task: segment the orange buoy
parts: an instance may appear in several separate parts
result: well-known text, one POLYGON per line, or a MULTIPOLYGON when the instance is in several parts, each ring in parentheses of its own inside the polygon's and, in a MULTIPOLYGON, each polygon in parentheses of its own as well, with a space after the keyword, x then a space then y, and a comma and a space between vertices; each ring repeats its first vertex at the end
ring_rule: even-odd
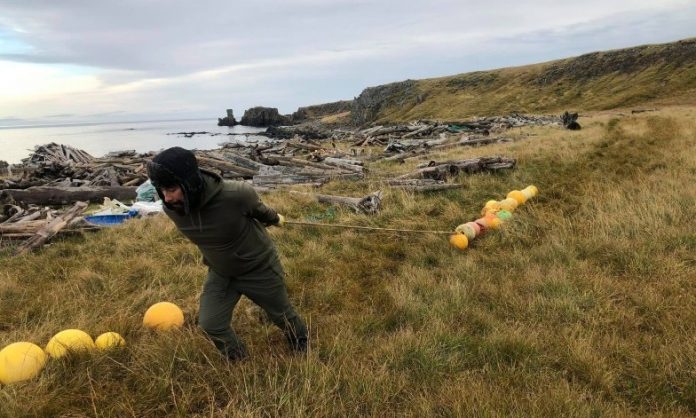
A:
POLYGON ((507 194, 507 198, 511 198, 517 201, 519 206, 525 203, 527 199, 526 197, 521 191, 517 190, 513 190, 507 194))
POLYGON ((182 326, 184 322, 184 316, 182 310, 176 305, 169 302, 160 302, 151 306, 146 312, 143 319, 143 324, 147 327, 159 330, 168 330, 172 328, 178 328, 182 326))

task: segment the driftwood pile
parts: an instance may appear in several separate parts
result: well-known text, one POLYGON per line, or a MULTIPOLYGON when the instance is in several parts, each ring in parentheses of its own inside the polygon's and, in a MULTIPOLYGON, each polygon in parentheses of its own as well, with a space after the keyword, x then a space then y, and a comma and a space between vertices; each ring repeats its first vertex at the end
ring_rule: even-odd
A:
POLYGON ((357 131, 353 134, 354 140, 353 146, 382 145, 391 144, 396 138, 400 141, 417 138, 427 138, 431 140, 441 139, 447 134, 456 134, 460 133, 475 134, 486 136, 493 132, 501 132, 510 128, 533 125, 559 125, 561 121, 556 116, 535 116, 512 114, 514 115, 479 118, 466 121, 450 122, 441 122, 424 120, 405 124, 386 126, 377 126, 357 131))
POLYGON ((439 139, 434 139, 428 140, 424 139, 418 140, 396 140, 389 143, 385 149, 381 159, 385 161, 396 161, 403 162, 409 158, 422 156, 431 152, 441 150, 458 147, 477 146, 498 143, 510 142, 514 140, 509 137, 502 137, 463 135, 460 137, 449 135, 444 135, 439 139))
POLYGON ((300 138, 306 140, 316 140, 351 141, 353 146, 386 145, 393 139, 405 140, 411 138, 439 138, 442 134, 455 133, 464 133, 486 135, 493 132, 500 132, 510 128, 533 125, 561 125, 561 120, 555 116, 539 116, 515 114, 505 116, 485 117, 462 121, 446 122, 427 120, 420 120, 405 124, 385 125, 380 125, 358 130, 344 129, 328 129, 324 127, 312 124, 288 126, 271 127, 265 132, 254 134, 274 139, 283 139, 300 138))
MULTIPOLYGON (((35 148, 35 152, 13 171, 21 177, 0 180, 0 202, 22 202, 26 204, 55 205, 69 204, 79 200, 99 203, 106 197, 124 201, 136 198, 136 187, 147 179, 147 163, 155 153, 137 154, 133 151, 112 153, 100 158, 95 158, 84 152, 67 146, 52 143, 35 148)), ((277 145, 272 144, 245 146, 235 143, 220 149, 208 151, 195 151, 201 168, 216 172, 225 178, 248 180, 262 188, 273 188, 281 185, 296 184, 321 185, 333 179, 356 179, 364 177, 365 169, 362 161, 350 158, 333 148, 326 148, 315 142, 296 138, 277 145)))
POLYGON ((464 160, 440 162, 432 161, 418 165, 418 170, 404 174, 396 178, 396 180, 419 179, 427 179, 443 181, 462 173, 470 174, 482 172, 491 172, 506 169, 511 169, 515 167, 516 163, 515 159, 497 156, 490 157, 482 157, 464 160))
POLYGON ((78 202, 66 210, 59 210, 32 205, 28 205, 26 209, 19 206, 7 204, 3 206, 0 215, 0 245, 22 241, 16 248, 15 254, 20 254, 42 246, 56 234, 77 233, 87 230, 95 230, 99 227, 86 225, 81 215, 87 206, 87 202, 78 202))
POLYGON ((69 146, 52 143, 37 146, 31 156, 22 160, 22 165, 13 166, 13 171, 19 178, 0 181, 0 189, 15 188, 21 189, 37 185, 55 186, 59 187, 96 186, 132 186, 142 183, 146 178, 145 161, 149 154, 136 154, 134 150, 108 154, 101 158, 96 158, 81 150, 69 146))

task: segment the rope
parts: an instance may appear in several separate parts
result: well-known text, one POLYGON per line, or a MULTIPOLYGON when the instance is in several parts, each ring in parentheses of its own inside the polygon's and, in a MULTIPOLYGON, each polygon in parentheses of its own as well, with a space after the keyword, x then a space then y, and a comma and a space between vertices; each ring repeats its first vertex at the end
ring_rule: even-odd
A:
POLYGON ((414 233, 420 233, 445 234, 450 235, 454 232, 450 231, 430 230, 397 229, 391 228, 370 227, 364 226, 349 225, 341 224, 328 224, 305 222, 296 221, 292 221, 286 220, 284 224, 305 226, 322 227, 327 227, 340 228, 364 230, 381 231, 395 232, 414 233))

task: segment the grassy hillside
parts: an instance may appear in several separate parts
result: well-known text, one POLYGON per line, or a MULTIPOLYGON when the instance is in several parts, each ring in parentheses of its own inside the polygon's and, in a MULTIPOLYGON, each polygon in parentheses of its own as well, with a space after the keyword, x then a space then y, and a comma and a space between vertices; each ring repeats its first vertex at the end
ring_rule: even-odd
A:
POLYGON ((696 95, 696 38, 677 42, 594 53, 540 64, 462 74, 449 77, 400 82, 366 89, 353 103, 353 121, 358 124, 370 122, 395 122, 426 118, 452 121, 473 116, 494 115, 511 112, 534 113, 557 113, 567 110, 601 110, 632 106, 662 104, 677 101, 683 103, 685 99, 693 102, 696 95))
POLYGON ((245 299, 237 309, 233 325, 250 347, 250 360, 236 364, 225 363, 193 323, 205 270, 195 249, 163 218, 131 222, 122 227, 57 242, 39 253, 15 258, 0 254, 0 346, 23 339, 43 345, 60 329, 78 327, 94 335, 111 330, 124 334, 129 346, 121 352, 88 355, 50 362, 38 380, 0 388, 0 416, 417 416, 623 416, 696 414, 696 223, 696 107, 677 107, 632 116, 606 112, 586 117, 582 132, 545 127, 512 130, 520 141, 435 155, 438 159, 500 154, 518 158, 518 168, 510 172, 459 177, 466 189, 423 196, 385 189, 379 182, 388 173, 406 172, 418 162, 372 164, 372 177, 364 182, 327 184, 321 192, 360 196, 380 188, 385 190, 384 211, 372 218, 324 206, 302 196, 283 192, 264 196, 265 201, 292 219, 405 228, 449 229, 477 217, 485 201, 533 183, 542 191, 536 200, 518 209, 505 227, 478 240, 463 254, 449 248, 445 237, 384 234, 291 227, 271 229, 286 268, 291 297, 309 322, 312 349, 306 359, 289 354, 280 335, 245 299), (148 305, 163 299, 183 307, 188 321, 183 331, 157 335, 141 328, 140 321, 148 305))

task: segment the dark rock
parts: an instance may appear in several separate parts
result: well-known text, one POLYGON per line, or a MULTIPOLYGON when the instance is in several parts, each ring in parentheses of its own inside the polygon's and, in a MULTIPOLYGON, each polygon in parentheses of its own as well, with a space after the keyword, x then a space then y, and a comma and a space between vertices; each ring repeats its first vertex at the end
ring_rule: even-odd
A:
POLYGON ((241 120, 241 125, 260 127, 287 125, 291 123, 291 118, 284 115, 280 115, 277 108, 259 107, 254 107, 246 110, 241 120))
POLYGON ((363 126, 378 119, 381 110, 385 108, 402 108, 414 106, 425 99, 417 89, 417 82, 413 80, 408 80, 404 81, 368 88, 362 91, 358 97, 354 99, 351 111, 351 121, 356 125, 363 126))
POLYGON ((562 116, 561 114, 561 120, 565 128, 571 130, 580 130, 581 128, 580 124, 577 121, 578 113, 570 113, 566 111, 562 116))
POLYGON ((289 139, 298 136, 305 140, 310 139, 327 139, 331 137, 331 132, 311 125, 304 125, 300 126, 291 126, 269 127, 265 133, 265 136, 275 139, 289 139))
POLYGON ((322 117, 351 111, 353 102, 352 100, 343 100, 345 101, 340 101, 322 104, 303 107, 298 108, 298 110, 292 114, 292 122, 296 124, 310 120, 322 118, 322 117))
POLYGON ((218 118, 218 126, 234 126, 238 124, 238 123, 234 117, 232 109, 227 109, 226 112, 227 112, 227 116, 223 118, 218 118))

